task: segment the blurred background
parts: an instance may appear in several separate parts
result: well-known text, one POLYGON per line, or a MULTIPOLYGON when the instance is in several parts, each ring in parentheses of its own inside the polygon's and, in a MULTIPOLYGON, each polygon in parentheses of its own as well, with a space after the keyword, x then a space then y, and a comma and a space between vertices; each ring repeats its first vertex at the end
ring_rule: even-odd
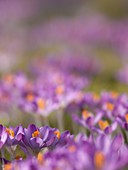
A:
POLYGON ((63 1, 59 0, 24 0, 20 1, 14 0, 11 1, 7 0, 0 0, 0 71, 1 75, 18 70, 22 70, 26 71, 29 65, 35 58, 42 57, 53 54, 59 54, 61 57, 61 52, 63 53, 68 51, 76 53, 76 51, 79 55, 88 54, 95 57, 99 60, 101 67, 101 71, 99 75, 93 79, 93 83, 89 86, 89 90, 99 91, 103 89, 114 90, 112 89, 122 92, 127 91, 127 73, 128 44, 128 7, 128 0, 97 0, 93 1, 87 0, 67 0, 63 1), (125 64, 125 70, 123 69, 125 64))

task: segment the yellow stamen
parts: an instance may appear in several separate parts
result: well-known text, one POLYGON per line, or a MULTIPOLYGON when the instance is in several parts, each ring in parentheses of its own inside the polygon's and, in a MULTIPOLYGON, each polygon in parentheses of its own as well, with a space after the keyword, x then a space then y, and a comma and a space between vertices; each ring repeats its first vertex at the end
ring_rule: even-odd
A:
POLYGON ((12 83, 14 78, 13 75, 9 74, 10 75, 6 75, 4 78, 5 81, 9 83, 12 83))
POLYGON ((56 138, 60 139, 60 132, 58 130, 53 133, 58 137, 56 138))
POLYGON ((113 91, 111 93, 112 98, 115 99, 117 98, 119 94, 117 92, 113 91))
POLYGON ((105 130, 109 125, 108 121, 104 121, 100 120, 98 123, 101 130, 105 130))
POLYGON ((68 150, 71 152, 75 152, 76 151, 76 147, 74 145, 70 145, 72 146, 68 147, 68 150))
POLYGON ((27 91, 28 90, 32 89, 33 85, 32 87, 32 82, 28 81, 29 82, 26 82, 24 87, 27 91))
POLYGON ((27 100, 31 102, 34 100, 34 95, 32 94, 28 94, 26 97, 27 100))
POLYGON ((56 78, 55 76, 55 80, 54 80, 56 84, 62 84, 63 82, 63 77, 59 75, 58 74, 56 78))
POLYGON ((83 110, 82 113, 83 118, 86 119, 90 117, 91 115, 91 113, 86 110, 83 110))
POLYGON ((64 87, 60 85, 60 87, 59 85, 56 89, 56 94, 61 95, 64 93, 64 87))
POLYGON ((40 152, 37 157, 37 159, 40 165, 41 164, 42 165, 44 161, 44 160, 43 156, 40 152))
POLYGON ((93 94, 93 99, 95 102, 99 101, 100 98, 98 94, 94 93, 93 94))
POLYGON ((84 95, 83 92, 78 92, 77 95, 77 99, 74 100, 79 101, 83 98, 84 95))
POLYGON ((105 161, 105 157, 103 153, 99 151, 97 151, 94 156, 94 162, 96 169, 102 169, 105 161))
POLYGON ((6 100, 7 102, 9 98, 8 94, 2 94, 1 97, 2 101, 6 102, 6 100))
POLYGON ((14 131, 8 128, 6 128, 6 131, 10 136, 14 137, 14 131))
POLYGON ((11 170, 12 168, 12 164, 10 163, 8 163, 4 165, 4 170, 11 170))
POLYGON ((37 129, 36 132, 35 130, 32 134, 32 137, 38 137, 40 133, 37 129))
POLYGON ((18 155, 15 157, 15 160, 19 160, 23 158, 22 157, 18 155))
POLYGON ((40 109, 44 109, 46 104, 44 100, 42 99, 38 99, 37 104, 40 109))
POLYGON ((111 111, 113 111, 114 107, 115 106, 111 103, 109 101, 106 105, 108 110, 111 111))
POLYGON ((125 115, 125 119, 128 124, 128 113, 126 114, 125 115))

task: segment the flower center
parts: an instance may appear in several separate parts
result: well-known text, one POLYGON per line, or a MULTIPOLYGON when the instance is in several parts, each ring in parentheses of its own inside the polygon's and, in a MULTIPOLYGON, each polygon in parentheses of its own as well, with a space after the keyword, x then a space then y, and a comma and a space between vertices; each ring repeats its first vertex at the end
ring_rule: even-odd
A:
POLYGON ((56 89, 56 94, 61 95, 64 93, 64 87, 60 85, 60 87, 59 85, 56 89))
POLYGON ((105 161, 105 157, 103 153, 101 151, 97 151, 94 156, 94 162, 96 169, 102 169, 105 161))
POLYGON ((33 139, 35 137, 38 137, 40 133, 37 129, 36 132, 35 130, 32 134, 33 139))
POLYGON ((98 124, 100 128, 100 129, 105 130, 109 125, 108 121, 106 121, 100 120, 98 123, 98 124))
POLYGON ((100 98, 98 94, 94 93, 93 94, 93 99, 95 102, 99 101, 100 98))
POLYGON ((45 104, 46 105, 44 100, 42 99, 38 99, 37 103, 38 107, 38 108, 43 109, 45 108, 45 104))
POLYGON ((128 113, 126 114, 125 115, 125 119, 128 124, 128 113))
POLYGON ((86 110, 83 110, 82 113, 83 118, 86 119, 90 117, 91 115, 91 113, 86 110))
POLYGON ((19 161, 17 160, 22 160, 22 157, 18 155, 15 157, 15 160, 19 161))
POLYGON ((69 152, 75 152, 76 151, 76 147, 73 145, 72 145, 68 147, 69 152))
POLYGON ((115 99, 118 97, 118 93, 114 91, 112 91, 111 94, 112 98, 115 99))
POLYGON ((114 107, 115 106, 111 103, 109 101, 106 105, 108 110, 111 111, 113 111, 114 107))
POLYGON ((56 138, 60 139, 60 132, 58 130, 53 133, 58 137, 56 138))
POLYGON ((34 100, 34 95, 30 93, 30 95, 29 93, 26 97, 26 99, 31 102, 34 100))
POLYGON ((4 170, 11 170, 12 168, 12 164, 10 163, 8 163, 4 165, 4 170))
POLYGON ((14 79, 13 75, 9 74, 5 76, 4 79, 6 82, 11 83, 12 83, 14 79))
POLYGON ((44 161, 44 160, 43 156, 40 152, 37 157, 38 163, 42 165, 44 161))
POLYGON ((6 128, 6 132, 12 137, 14 137, 14 131, 8 128, 6 128))

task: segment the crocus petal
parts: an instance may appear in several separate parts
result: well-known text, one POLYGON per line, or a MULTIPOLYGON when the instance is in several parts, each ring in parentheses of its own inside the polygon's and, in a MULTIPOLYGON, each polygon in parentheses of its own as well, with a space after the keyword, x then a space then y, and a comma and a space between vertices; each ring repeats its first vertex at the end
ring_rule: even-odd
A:
POLYGON ((111 149, 114 151, 118 151, 121 147, 123 143, 123 138, 121 134, 120 134, 116 136, 113 141, 111 145, 111 149))

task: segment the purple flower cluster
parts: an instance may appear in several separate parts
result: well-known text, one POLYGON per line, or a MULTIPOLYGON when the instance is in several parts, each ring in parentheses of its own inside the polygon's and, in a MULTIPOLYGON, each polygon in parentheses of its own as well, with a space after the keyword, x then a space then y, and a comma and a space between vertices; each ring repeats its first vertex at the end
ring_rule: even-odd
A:
MULTIPOLYGON (((36 112, 42 115, 46 116, 53 111, 57 109, 61 106, 66 106, 69 102, 73 100, 73 99, 77 94, 80 90, 82 85, 83 88, 85 80, 84 82, 81 78, 81 86, 77 87, 78 81, 76 85, 75 77, 71 76, 67 77, 63 74, 55 73, 55 75, 53 75, 52 79, 49 79, 49 76, 51 76, 51 73, 46 73, 48 74, 44 76, 46 77, 40 76, 39 80, 39 76, 35 81, 28 79, 25 75, 21 73, 16 73, 18 74, 8 75, 4 76, 0 83, 0 100, 1 98, 0 105, 0 110, 5 111, 3 112, 11 113, 12 108, 16 107, 17 108, 18 107, 23 110, 30 113, 36 112), (10 99, 13 103, 13 106, 10 102, 10 99)), ((88 84, 87 80, 86 82, 86 83, 88 84)))
MULTIPOLYGON (((69 131, 60 132, 57 128, 52 128, 48 126, 38 127, 34 124, 30 124, 26 129, 21 125, 14 128, 10 127, 8 128, 0 124, 0 134, 1 166, 6 170, 22 169, 31 170, 31 169, 36 170, 44 169, 53 170, 57 169, 76 170, 83 170, 87 169, 94 170, 105 170, 109 169, 114 170, 126 169, 128 165, 127 156, 128 158, 128 150, 127 145, 128 141, 127 137, 128 123, 128 96, 125 94, 119 94, 113 91, 109 92, 103 92, 99 95, 91 92, 81 92, 80 88, 76 96, 72 97, 72 100, 62 107, 65 108, 65 112, 69 113, 74 121, 83 126, 83 130, 87 133, 85 134, 79 132, 74 138, 74 135, 70 135, 69 131)), ((5 101, 13 101, 15 106, 19 106, 23 109, 29 112, 38 113, 44 115, 42 111, 44 109, 46 100, 46 95, 53 94, 53 89, 60 85, 68 80, 69 77, 74 76, 71 68, 67 66, 66 70, 69 76, 66 80, 62 75, 63 75, 60 71, 60 77, 58 80, 59 69, 50 68, 55 70, 53 74, 49 71, 44 72, 52 76, 49 80, 45 78, 45 74, 41 74, 41 72, 36 71, 36 78, 29 80, 26 76, 21 73, 5 76, 1 81, 1 97, 7 91, 9 95, 5 101), (44 81, 44 87, 42 84, 44 81)), ((62 89, 58 89, 59 95, 62 95, 62 89)), ((81 75, 78 70, 77 79, 81 75)), ((2 106, 10 106, 8 102, 2 106)), ((49 101, 52 95, 47 97, 49 101)), ((63 97, 60 101, 65 102, 63 97)), ((66 87, 71 88, 68 83, 66 87)), ((71 123, 71 127, 76 124, 71 123)), ((49 104, 48 108, 53 106, 49 104)), ((76 130, 79 128, 75 126, 76 130)), ((48 112, 50 113, 54 110, 48 112)))
MULTIPOLYGON (((45 75, 38 75, 34 81, 28 78, 22 74, 12 75, 13 79, 8 85, 8 79, 7 81, 8 95, 12 97, 12 101, 14 101, 14 105, 12 106, 18 107, 26 112, 30 113, 34 113, 34 112, 42 115, 43 116, 47 116, 53 111, 58 109, 58 108, 67 106, 73 99, 77 97, 80 91, 83 87, 88 85, 88 80, 86 77, 84 80, 81 78, 76 79, 76 77, 72 75, 66 76, 68 75, 63 73, 63 74, 58 72, 57 70, 53 75, 51 71, 49 73, 49 71, 44 74, 45 75)), ((4 80, 3 83, 3 87, 7 86, 6 85, 6 80, 4 80)), ((3 90, 1 89, 1 90, 3 94, 3 90)), ((9 98, 7 101, 9 102, 9 98)))
MULTIPOLYGON (((42 52, 42 58, 36 58, 27 63, 27 57, 22 63, 26 69, 26 73, 23 71, 1 75, 0 82, 0 169, 7 170, 80 170, 128 170, 128 96, 126 93, 122 94, 112 91, 103 91, 99 94, 91 92, 87 92, 89 85, 97 80, 96 76, 100 73, 103 67, 98 58, 96 58, 96 54, 101 54, 105 46, 105 53, 109 48, 111 54, 115 53, 121 56, 125 65, 117 74, 117 78, 122 82, 128 84, 128 68, 127 64, 128 46, 128 20, 117 21, 109 20, 101 15, 89 16, 78 16, 53 19, 45 23, 43 14, 45 14, 47 8, 51 9, 51 5, 56 2, 43 1, 39 0, 35 1, 34 0, 22 1, 13 0, 11 1, 0 1, 0 23, 1 27, 0 36, 0 71, 4 73, 11 69, 16 70, 15 65, 19 68, 20 56, 35 54, 39 57, 42 52), (8 121, 4 120, 7 116, 8 121), (2 115, 6 115, 3 119, 2 115)), ((75 2, 71 2, 67 1, 57 3, 54 8, 68 4, 68 9, 70 4, 75 2)), ((101 75, 105 81, 104 74, 104 69, 101 75)), ((113 76, 108 68, 110 74, 113 76)))
POLYGON ((59 72, 63 72, 67 74, 67 76, 71 74, 82 77, 83 75, 85 78, 88 77, 93 76, 99 73, 101 67, 100 62, 95 56, 90 56, 93 54, 87 54, 84 52, 79 52, 76 50, 71 50, 67 49, 65 50, 61 50, 60 52, 54 53, 49 54, 39 60, 40 59, 35 59, 33 63, 31 65, 31 70, 35 73, 39 74, 43 74, 43 70, 50 70, 55 71, 59 70, 59 72))
POLYGON ((65 131, 61 133, 57 128, 52 128, 48 126, 38 127, 34 124, 30 124, 26 129, 21 125, 14 128, 12 127, 7 128, 7 127, 0 125, 0 149, 2 154, 0 159, 3 167, 6 170, 13 170, 17 168, 19 169, 34 170, 46 169, 51 170, 57 169, 76 170, 85 170, 86 168, 92 170, 105 170, 109 169, 114 170, 126 169, 128 165, 128 161, 127 159, 128 155, 127 138, 128 123, 127 104, 128 98, 126 94, 120 94, 113 92, 102 92, 100 96, 94 93, 81 93, 81 96, 73 101, 66 109, 66 112, 69 112, 72 117, 74 121, 82 125, 87 134, 80 133, 75 136, 70 135, 69 131, 65 131), (10 160, 6 155, 6 151, 10 156, 10 160))
POLYGON ((73 52, 68 52, 59 57, 58 55, 50 56, 39 60, 35 60, 30 64, 29 73, 29 77, 22 72, 20 72, 3 76, 0 82, 0 111, 12 114, 14 110, 23 112, 32 113, 35 115, 35 124, 29 124, 27 128, 24 128, 22 124, 14 128, 0 125, 0 149, 1 153, 0 158, 2 168, 6 170, 22 169, 31 170, 41 170, 39 169, 54 170, 62 169, 71 170, 83 170, 87 169, 92 170, 118 170, 127 168, 128 164, 127 158, 128 154, 128 139, 127 135, 128 127, 128 98, 127 94, 119 94, 113 91, 109 92, 104 91, 100 95, 90 92, 84 92, 84 88, 86 88, 91 81, 91 80, 100 70, 99 65, 94 58, 88 58, 87 56, 74 54, 73 52), (69 131, 63 131, 63 130, 70 119, 70 124, 67 129, 71 130, 73 134, 71 136, 69 131), (37 126, 40 122, 42 123, 46 119, 48 121, 46 126, 37 126), (48 123, 52 121, 56 128, 51 128, 48 123), (82 125, 82 127, 78 126, 77 124, 82 125))
POLYGON ((25 156, 31 156, 38 155, 38 154, 42 149, 46 148, 50 150, 51 150, 58 146, 63 146, 67 144, 68 140, 70 140, 73 138, 68 131, 66 131, 62 133, 56 128, 52 128, 48 126, 41 127, 39 128, 35 125, 34 124, 30 124, 27 128, 23 128, 22 125, 20 125, 16 127, 15 128, 11 127, 8 128, 1 125, 0 126, 0 149, 3 154, 7 149, 9 153, 15 155, 15 152, 18 147, 21 147, 19 148, 25 152, 23 153, 27 155, 25 156))
POLYGON ((119 69, 119 70, 116 76, 118 80, 122 83, 128 84, 128 66, 125 62, 125 66, 124 64, 123 67, 119 69))
POLYGON ((14 108, 18 111, 23 111, 29 113, 33 113, 33 115, 41 115, 40 119, 46 119, 50 122, 52 120, 50 116, 54 116, 54 119, 59 119, 58 126, 60 128, 52 128, 47 125, 39 127, 35 124, 29 124, 27 128, 24 128, 22 124, 14 128, 0 125, 0 149, 1 153, 0 158, 2 168, 6 170, 22 169, 31 170, 31 169, 36 170, 44 169, 49 170, 63 169, 70 170, 83 170, 87 169, 92 170, 108 170, 106 169, 115 170, 126 169, 128 165, 127 157, 128 155, 128 150, 127 146, 128 142, 127 134, 128 128, 128 98, 127 94, 119 94, 113 91, 109 92, 104 91, 100 95, 90 92, 82 92, 83 88, 87 87, 88 83, 91 82, 91 78, 99 72, 99 66, 94 58, 88 58, 84 56, 79 56, 72 53, 66 53, 60 58, 57 56, 52 57, 50 56, 39 60, 35 60, 30 66, 30 76, 29 78, 21 72, 3 76, 0 82, 0 110, 12 114, 14 108), (70 135, 69 131, 62 131, 66 118, 70 120, 70 129, 74 135, 70 135), (83 125, 80 127, 76 124, 83 125), (58 114, 53 114, 54 112, 58 114))
POLYGON ((127 155, 128 157, 128 149, 124 144, 123 138, 121 134, 117 135, 113 138, 109 136, 101 135, 100 135, 96 138, 95 138, 91 136, 88 138, 84 135, 80 134, 76 137, 75 141, 73 140, 69 140, 69 143, 63 147, 59 147, 54 149, 53 151, 49 151, 43 154, 39 153, 37 157, 29 158, 23 161, 19 160, 18 161, 16 160, 12 162, 8 162, 5 166, 5 170, 9 169, 10 170, 14 170, 12 169, 18 168, 19 170, 25 168, 25 170, 39 170, 43 169, 50 170, 59 169, 74 170, 85 170, 86 168, 92 170, 96 169, 99 170, 105 170, 109 169, 114 170, 125 168, 128 166, 127 155))
MULTIPOLYGON (((116 51, 120 54, 121 54, 121 57, 127 57, 128 51, 128 35, 127 31, 128 27, 128 22, 127 20, 121 21, 115 21, 109 20, 104 17, 99 15, 95 15, 95 17, 88 16, 88 17, 81 16, 77 16, 73 18, 63 18, 53 19, 52 21, 41 24, 32 29, 30 33, 30 37, 35 38, 33 39, 37 42, 36 47, 34 43, 34 48, 38 47, 47 47, 51 45, 55 45, 55 44, 59 46, 61 45, 65 45, 66 46, 67 44, 71 46, 73 45, 78 47, 79 45, 82 46, 86 45, 86 47, 97 47, 98 45, 103 46, 103 45, 108 46, 116 51)), ((33 44, 31 44, 32 46, 33 48, 33 44)))
MULTIPOLYGON (((87 93, 83 94, 83 97, 79 100, 75 101, 67 107, 66 111, 70 114, 74 121, 89 130, 89 133, 106 134, 110 134, 122 132, 122 135, 126 135, 125 134, 128 129, 128 96, 125 94, 119 94, 115 92, 102 92, 100 96, 94 93, 87 93)), ((127 137, 125 138, 126 142, 127 142, 127 137)))
POLYGON ((47 117, 51 113, 60 108, 64 108, 65 107, 76 98, 78 98, 80 94, 82 89, 87 87, 90 82, 92 77, 96 75, 99 71, 99 64, 95 58, 89 58, 86 56, 73 55, 75 54, 71 52, 66 54, 64 52, 62 57, 57 56, 55 57, 48 57, 38 60, 34 61, 30 66, 30 73, 32 76, 28 78, 24 73, 20 72, 13 74, 5 75, 0 82, 0 98, 1 100, 0 105, 0 109, 8 113, 12 113, 12 108, 18 108, 23 111, 29 113, 36 113, 47 117), (13 103, 13 106, 10 102, 10 99, 13 103))

